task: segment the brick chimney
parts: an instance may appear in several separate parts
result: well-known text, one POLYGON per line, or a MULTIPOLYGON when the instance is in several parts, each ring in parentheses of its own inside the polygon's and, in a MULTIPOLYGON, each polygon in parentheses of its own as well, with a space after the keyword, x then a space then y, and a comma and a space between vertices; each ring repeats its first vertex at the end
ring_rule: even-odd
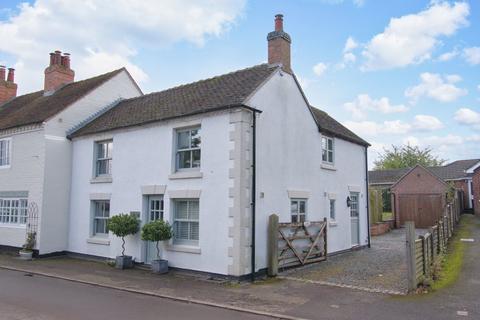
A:
POLYGON ((45 70, 44 92, 50 92, 55 91, 64 85, 73 82, 75 73, 70 67, 70 55, 64 52, 63 57, 61 51, 56 51, 50 54, 50 64, 45 70))
POLYGON ((282 64, 284 70, 292 74, 291 65, 291 40, 290 35, 283 31, 283 15, 278 13, 275 17, 275 30, 269 33, 267 37, 268 43, 268 64, 282 64))
POLYGON ((5 66, 0 66, 0 105, 6 102, 11 99, 16 97, 17 93, 17 85, 14 81, 14 69, 9 67, 8 71, 8 75, 6 79, 6 70, 5 66))

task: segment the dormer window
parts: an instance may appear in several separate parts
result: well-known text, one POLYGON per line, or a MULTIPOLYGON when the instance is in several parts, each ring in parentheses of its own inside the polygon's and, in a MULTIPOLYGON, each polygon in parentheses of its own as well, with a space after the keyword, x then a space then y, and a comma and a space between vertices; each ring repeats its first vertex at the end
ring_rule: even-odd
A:
POLYGON ((324 136, 323 138, 322 136, 322 162, 333 165, 334 161, 334 140, 333 138, 324 136))

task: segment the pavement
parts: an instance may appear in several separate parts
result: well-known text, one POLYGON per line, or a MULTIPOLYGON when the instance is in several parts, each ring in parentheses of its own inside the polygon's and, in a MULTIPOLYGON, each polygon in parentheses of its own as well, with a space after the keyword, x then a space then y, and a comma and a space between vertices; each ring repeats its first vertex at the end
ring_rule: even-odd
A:
MULTIPOLYGON (((286 279, 276 279, 259 282, 255 284, 246 283, 236 284, 219 282, 215 280, 179 272, 172 272, 167 275, 154 275, 147 271, 135 269, 131 270, 117 270, 103 263, 67 258, 42 259, 29 262, 21 261, 10 256, 0 255, 0 289, 0 319, 57 319, 48 313, 52 305, 64 309, 66 304, 77 301, 86 311, 96 310, 94 301, 90 301, 87 296, 97 297, 100 305, 104 295, 106 304, 112 309, 108 303, 117 303, 126 294, 125 303, 139 314, 155 305, 166 305, 165 310, 174 310, 177 305, 186 314, 172 314, 173 318, 188 317, 190 311, 198 318, 204 317, 215 319, 218 309, 225 309, 229 317, 235 317, 236 312, 241 312, 243 317, 265 317, 287 319, 461 319, 480 319, 480 303, 478 297, 480 290, 480 263, 480 219, 469 216, 467 225, 475 242, 466 243, 465 259, 459 279, 451 286, 431 294, 421 295, 398 296, 286 279), (5 317, 4 312, 12 305, 22 307, 18 313, 24 312, 27 316, 15 318, 16 310, 10 311, 13 316, 5 317), (15 275, 3 275, 13 271, 6 271, 5 268, 22 270, 15 275), (32 278, 23 276, 25 272, 36 273, 32 278), (63 290, 67 299, 60 298, 57 302, 56 294, 63 295, 63 290), (34 285, 28 286, 28 281, 39 281, 34 285), (31 291, 22 302, 24 292, 31 291), (70 281, 51 279, 51 277, 63 278, 70 281), (194 304, 200 309, 187 309, 194 304), (17 278, 27 279, 25 284, 17 278), (70 294, 67 286, 73 286, 70 294), (29 317, 28 312, 32 313, 35 317, 29 317), (32 287, 39 288, 36 293, 32 287)), ((111 314, 117 319, 128 319, 132 316, 125 316, 120 312, 111 314)), ((80 310, 79 306, 74 306, 72 310, 80 310)), ((87 314, 81 319, 89 319, 87 314)), ((226 316, 218 313, 219 317, 226 316)))

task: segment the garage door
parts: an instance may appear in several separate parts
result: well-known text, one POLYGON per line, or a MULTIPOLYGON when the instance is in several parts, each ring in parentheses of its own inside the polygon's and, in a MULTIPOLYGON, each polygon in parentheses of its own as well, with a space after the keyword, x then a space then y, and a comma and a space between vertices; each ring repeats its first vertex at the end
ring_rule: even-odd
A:
POLYGON ((405 194, 398 196, 399 208, 400 225, 404 225, 405 221, 414 221, 416 226, 420 228, 427 228, 434 225, 440 219, 443 208, 442 207, 442 194, 419 194, 411 195, 405 194))

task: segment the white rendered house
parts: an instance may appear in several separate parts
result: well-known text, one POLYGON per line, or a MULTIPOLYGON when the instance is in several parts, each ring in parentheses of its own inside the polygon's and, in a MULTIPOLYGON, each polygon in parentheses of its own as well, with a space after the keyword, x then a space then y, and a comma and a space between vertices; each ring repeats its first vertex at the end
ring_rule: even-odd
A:
POLYGON ((143 94, 125 69, 121 69, 89 79, 74 82, 74 72, 70 68, 70 56, 57 51, 50 56, 50 64, 45 71, 45 86, 43 90, 16 97, 13 68, 5 80, 5 68, 0 66, 0 247, 20 247, 25 244, 28 208, 35 204, 37 216, 36 250, 42 255, 66 251, 68 239, 68 227, 71 178, 72 152, 72 142, 66 138, 67 132, 83 121, 119 99, 137 96, 143 94))
MULTIPOLYGON (((283 31, 283 21, 280 15, 276 17, 275 30, 268 35, 269 64, 263 64, 205 80, 142 96, 123 100, 70 133, 73 150, 67 251, 94 256, 113 258, 120 253, 121 241, 109 232, 105 222, 110 216, 121 213, 137 214, 143 224, 153 219, 165 219, 174 226, 175 237, 163 246, 162 255, 174 267, 238 277, 251 273, 253 259, 256 272, 266 268, 268 216, 273 213, 279 214, 280 222, 328 220, 328 252, 333 253, 367 245, 369 241, 367 182, 367 143, 322 111, 310 106, 290 66, 290 36, 283 31), (255 244, 252 240, 253 216, 255 216, 255 244), (255 247, 255 260, 250 256, 255 247), (351 207, 347 206, 347 198, 351 199, 351 207)), ((137 235, 127 238, 127 254, 134 256, 136 261, 148 263, 157 258, 154 250, 137 235)))

